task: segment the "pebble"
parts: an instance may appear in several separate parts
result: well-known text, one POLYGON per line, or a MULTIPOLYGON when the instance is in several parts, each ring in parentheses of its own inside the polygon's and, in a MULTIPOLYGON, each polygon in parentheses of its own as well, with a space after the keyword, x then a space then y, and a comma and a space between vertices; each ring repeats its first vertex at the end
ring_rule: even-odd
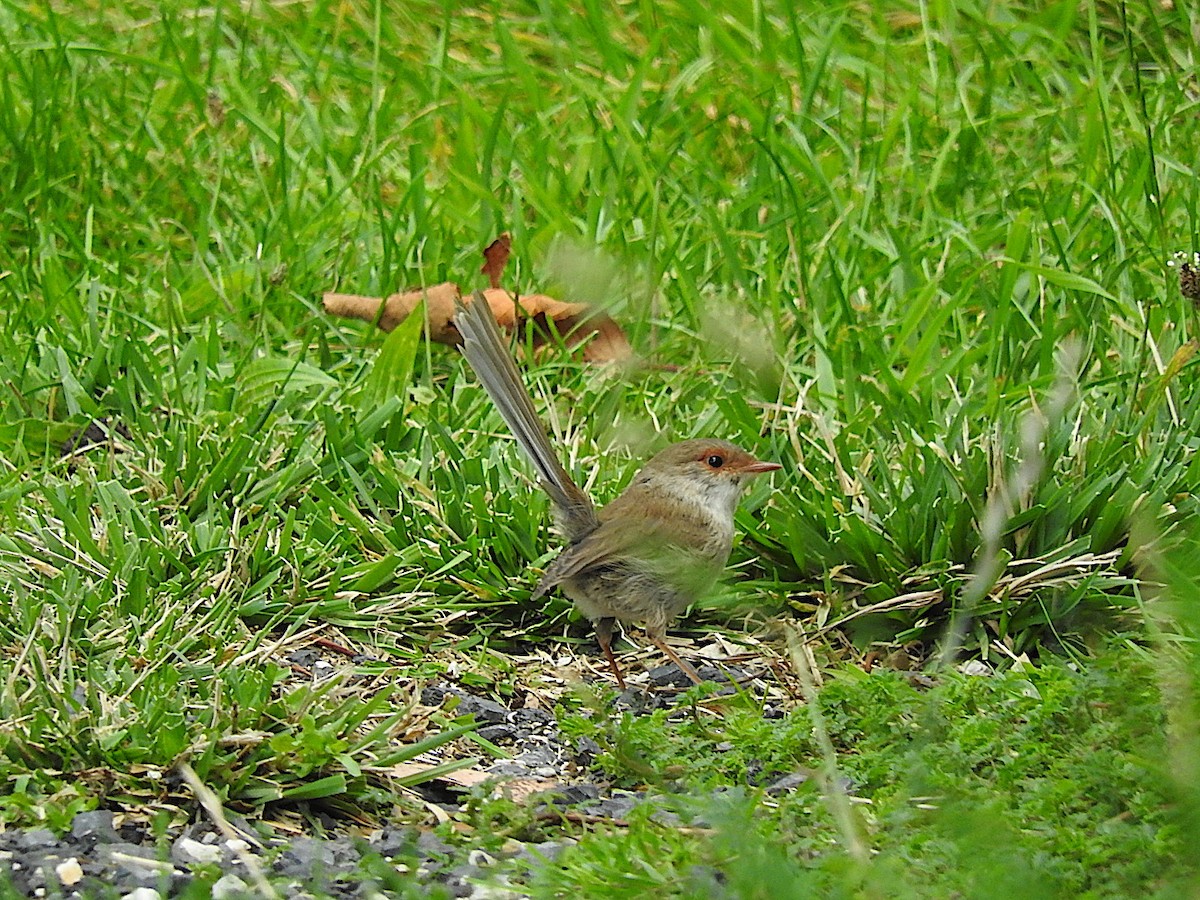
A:
POLYGON ((779 796, 784 794, 793 792, 797 788, 809 780, 809 774, 800 772, 785 775, 775 780, 767 787, 766 792, 772 796, 779 796))
POLYGON ((83 870, 76 857, 71 857, 66 860, 57 864, 55 868, 56 875, 60 883, 69 887, 78 883, 84 876, 83 870))
POLYGON ((469 865, 481 867, 486 867, 494 865, 497 860, 481 849, 474 849, 469 852, 467 859, 469 865))
POLYGON ((113 825, 114 817, 112 811, 102 810, 93 810, 77 814, 72 821, 71 830, 72 837, 82 840, 90 839, 100 843, 109 843, 121 841, 113 825))
POLYGON ((311 878, 319 870, 327 871, 333 866, 335 859, 335 850, 328 842, 306 837, 301 837, 293 840, 275 861, 275 871, 287 877, 311 878))
POLYGON ((220 847, 212 844, 201 842, 186 836, 178 839, 172 847, 171 856, 175 862, 183 864, 212 864, 219 863, 223 855, 220 847))
MULTIPOLYGON (((505 880, 495 854, 464 846, 460 837, 451 844, 432 830, 392 824, 376 830, 368 838, 343 836, 289 838, 282 834, 267 842, 269 850, 253 839, 228 838, 205 820, 170 830, 168 839, 156 835, 147 824, 128 822, 117 828, 114 812, 98 809, 76 814, 62 838, 46 828, 0 831, 0 863, 20 896, 75 896, 73 886, 98 887, 123 900, 157 900, 194 890, 195 869, 216 869, 210 895, 225 900, 256 893, 242 864, 247 853, 258 859, 283 897, 300 900, 312 891, 321 896, 376 898, 383 896, 364 879, 359 853, 379 854, 406 880, 456 897, 508 898, 524 895, 505 880)), ((427 705, 453 704, 456 714, 473 714, 485 739, 503 741, 512 758, 497 761, 488 769, 518 778, 548 780, 556 786, 551 796, 528 802, 548 808, 575 808, 591 816, 622 820, 644 803, 656 822, 679 824, 678 816, 661 809, 643 792, 613 791, 607 784, 582 781, 603 750, 591 737, 570 738, 560 732, 553 714, 535 706, 509 709, 492 698, 475 696, 452 684, 440 683, 423 689, 420 702, 427 705)), ((646 690, 646 683, 658 680, 690 686, 676 666, 662 666, 617 699, 618 714, 641 715, 661 709, 681 713, 675 692, 646 690)), ((565 838, 532 844, 509 838, 498 855, 533 870, 551 863, 575 841, 565 838)), ((755 771, 770 794, 794 790, 806 780, 802 773, 762 772, 762 765, 755 771)), ((461 801, 461 793, 430 782, 422 795, 439 810, 450 811, 461 801)), ((315 826, 335 835, 345 832, 346 822, 320 813, 315 826)), ((260 826, 229 811, 230 823, 244 835, 256 835, 260 826)), ((321 669, 319 655, 293 658, 293 663, 321 669)), ((766 718, 786 715, 779 706, 767 708, 766 718)), ((722 681, 719 670, 701 667, 701 673, 722 681)))
POLYGON ((493 743, 498 741, 511 740, 516 736, 516 730, 513 725, 503 724, 496 724, 477 729, 476 734, 480 737, 493 743))
POLYGON ((211 897, 215 900, 224 900, 244 895, 248 889, 246 882, 232 872, 224 875, 213 884, 211 890, 211 897))
POLYGON ((496 724, 506 722, 510 713, 504 706, 492 700, 471 695, 465 695, 460 703, 456 711, 459 715, 473 714, 477 722, 496 724))
POLYGON ((970 659, 961 664, 958 668, 961 673, 968 676, 981 677, 989 676, 993 674, 993 669, 986 663, 981 660, 975 659, 970 659))

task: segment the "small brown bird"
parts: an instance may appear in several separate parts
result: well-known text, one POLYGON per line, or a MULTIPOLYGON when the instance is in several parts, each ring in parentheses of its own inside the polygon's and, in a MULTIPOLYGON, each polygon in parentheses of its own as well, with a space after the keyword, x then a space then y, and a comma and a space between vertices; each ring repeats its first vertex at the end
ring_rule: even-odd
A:
POLYGON ((570 477, 552 448, 486 300, 478 291, 469 307, 460 304, 454 321, 464 340, 461 350, 539 475, 542 486, 553 502, 557 522, 569 544, 547 569, 533 596, 535 600, 558 585, 594 625, 598 641, 621 688, 626 686, 611 649, 614 621, 643 623, 648 637, 696 683, 702 683, 698 673, 664 641, 666 626, 688 606, 711 589, 728 561, 734 533, 734 513, 740 497, 752 477, 782 468, 779 464, 761 461, 728 441, 713 439, 688 440, 670 446, 650 459, 621 495, 597 512, 590 499, 570 477))

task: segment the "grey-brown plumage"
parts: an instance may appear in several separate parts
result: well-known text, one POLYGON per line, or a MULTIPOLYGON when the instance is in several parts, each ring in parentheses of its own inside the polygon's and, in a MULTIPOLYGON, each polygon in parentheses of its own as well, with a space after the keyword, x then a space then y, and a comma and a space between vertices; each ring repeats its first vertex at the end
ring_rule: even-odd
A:
POLYGON ((728 560, 734 535, 733 516, 747 481, 759 474, 781 468, 778 464, 762 462, 730 442, 716 439, 695 439, 674 444, 651 458, 622 494, 598 512, 563 467, 545 433, 485 298, 477 292, 472 303, 457 310, 455 323, 464 340, 461 350, 534 467, 555 508, 557 520, 569 544, 547 569, 534 594, 535 599, 559 585, 594 625, 597 637, 619 683, 625 685, 610 648, 614 620, 644 623, 648 636, 698 684, 699 676, 664 640, 666 628, 677 615, 711 589, 728 560))

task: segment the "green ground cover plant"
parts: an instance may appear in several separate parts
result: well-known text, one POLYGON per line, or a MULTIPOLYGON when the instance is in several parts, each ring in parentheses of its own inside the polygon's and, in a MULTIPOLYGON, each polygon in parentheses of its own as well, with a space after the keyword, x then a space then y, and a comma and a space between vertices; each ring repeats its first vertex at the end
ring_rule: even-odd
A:
POLYGON ((521 362, 569 468, 604 502, 664 443, 705 434, 726 437, 786 466, 743 503, 729 586, 678 626, 683 635, 755 633, 803 670, 781 634, 808 647, 824 680, 777 720, 741 696, 725 716, 623 715, 604 703, 562 702, 562 726, 602 745, 601 771, 617 785, 651 787, 690 827, 667 826, 647 813, 621 830, 523 820, 528 810, 480 799, 471 825, 580 838, 556 865, 517 873, 530 893, 667 890, 681 896, 798 896, 1187 895, 1197 887, 1200 723, 1197 312, 1167 261, 1200 246, 1197 21, 1186 3, 848 3, 542 2, 495 7, 429 3, 0 4, 0 824, 66 828, 76 812, 105 804, 174 822, 193 812, 173 768, 185 760, 226 804, 253 817, 275 808, 418 817, 378 771, 469 735, 468 721, 418 709, 419 685, 453 671, 471 688, 505 697, 520 673, 510 655, 545 646, 588 649, 592 639, 562 598, 528 599, 553 549, 546 503, 457 353, 423 341, 415 319, 391 333, 323 314, 323 291, 378 295, 449 280, 480 288, 479 251, 504 230, 513 236, 511 287, 604 306, 626 331, 641 360, 604 368, 548 352, 521 362), (282 653, 317 636, 343 637, 371 653, 320 686, 295 678, 282 653), (767 794, 764 773, 822 772, 782 799, 767 794), (926 670, 930 685, 862 664, 867 657, 926 670), (973 678, 954 671, 965 658, 1006 674, 973 678))

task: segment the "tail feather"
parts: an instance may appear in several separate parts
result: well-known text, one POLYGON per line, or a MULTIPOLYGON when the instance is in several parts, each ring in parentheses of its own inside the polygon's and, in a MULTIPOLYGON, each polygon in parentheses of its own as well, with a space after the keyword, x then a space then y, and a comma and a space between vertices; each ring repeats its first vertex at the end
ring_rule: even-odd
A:
POLYGON ((593 504, 565 470, 549 441, 486 299, 481 292, 476 292, 470 306, 458 303, 454 323, 463 337, 462 352, 515 438, 536 469, 543 488, 552 499, 561 526, 570 540, 575 541, 597 528, 598 522, 593 504))

